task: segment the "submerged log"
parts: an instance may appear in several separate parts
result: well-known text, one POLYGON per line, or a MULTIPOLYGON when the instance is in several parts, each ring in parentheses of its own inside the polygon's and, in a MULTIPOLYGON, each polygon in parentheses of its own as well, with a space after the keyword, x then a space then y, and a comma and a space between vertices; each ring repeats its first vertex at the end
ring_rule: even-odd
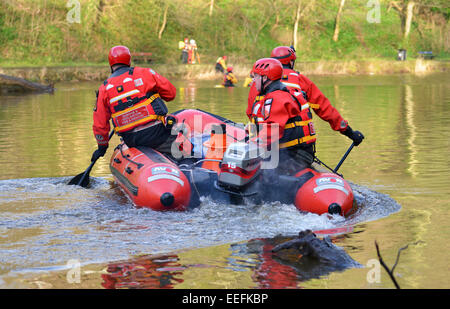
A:
POLYGON ((1 74, 0 75, 0 93, 17 92, 21 93, 24 92, 28 92, 53 93, 54 89, 53 85, 43 85, 38 83, 32 82, 22 78, 1 74))
POLYGON ((300 253, 300 258, 309 258, 323 264, 331 265, 339 269, 343 269, 351 267, 360 267, 360 264, 352 259, 343 249, 333 244, 329 236, 322 239, 318 238, 311 230, 307 230, 303 231, 300 231, 298 237, 275 246, 272 250, 273 254, 282 250, 289 249, 293 249, 300 253))

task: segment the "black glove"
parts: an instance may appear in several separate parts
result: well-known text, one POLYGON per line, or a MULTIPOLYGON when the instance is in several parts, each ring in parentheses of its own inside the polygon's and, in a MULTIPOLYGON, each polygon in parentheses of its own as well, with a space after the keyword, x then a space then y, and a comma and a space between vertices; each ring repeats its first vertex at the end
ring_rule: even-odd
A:
POLYGON ((99 145, 97 150, 93 153, 91 160, 91 162, 95 161, 99 158, 104 156, 108 148, 108 146, 99 145))
POLYGON ((347 125, 347 129, 343 132, 341 133, 353 140, 355 146, 357 146, 363 141, 364 137, 364 136, 361 132, 357 131, 353 131, 351 127, 347 125))
POLYGON ((177 119, 173 116, 171 115, 167 115, 165 119, 165 125, 167 129, 172 129, 173 126, 177 123, 177 119))

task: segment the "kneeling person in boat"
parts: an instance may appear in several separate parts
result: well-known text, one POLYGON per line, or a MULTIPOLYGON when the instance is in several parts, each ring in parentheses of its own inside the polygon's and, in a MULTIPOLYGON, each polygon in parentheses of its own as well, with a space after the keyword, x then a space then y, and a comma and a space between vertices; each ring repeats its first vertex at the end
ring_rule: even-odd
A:
POLYGON ((306 100, 308 105, 322 120, 327 121, 332 129, 341 133, 353 140, 355 146, 358 146, 364 138, 363 134, 358 131, 353 131, 346 120, 341 116, 337 109, 332 106, 329 100, 311 80, 299 72, 294 70, 294 67, 296 59, 296 52, 293 46, 278 46, 272 50, 271 57, 280 61, 283 68, 283 73, 281 81, 293 95, 300 99, 303 98, 306 100))
POLYGON ((309 166, 313 163, 314 153, 313 144, 315 141, 315 133, 313 129, 312 122, 307 110, 301 107, 304 99, 299 103, 295 98, 280 81, 282 76, 282 65, 278 60, 270 58, 265 58, 257 60, 252 69, 253 79, 253 84, 259 95, 255 99, 248 113, 249 120, 256 125, 258 129, 258 139, 270 149, 273 143, 278 142, 280 151, 279 163, 278 168, 284 170, 289 167, 293 168, 294 172, 309 166), (278 136, 274 136, 272 129, 277 130, 278 136))
POLYGON ((124 46, 116 46, 110 49, 108 58, 112 73, 108 79, 101 85, 97 94, 97 99, 93 115, 93 131, 99 148, 94 153, 91 160, 94 161, 105 154, 109 144, 110 118, 113 123, 115 132, 120 136, 128 147, 145 146, 153 148, 163 153, 170 153, 172 142, 176 139, 176 135, 171 135, 171 130, 165 126, 165 117, 168 110, 163 100, 170 101, 176 97, 176 88, 165 78, 150 68, 131 67, 131 54, 128 48, 124 46))
POLYGON ((258 133, 259 140, 269 148, 273 143, 278 142, 279 153, 278 168, 282 173, 290 175, 294 174, 300 170, 311 166, 314 161, 316 134, 312 120, 312 115, 308 103, 303 96, 294 96, 281 81, 283 73, 283 67, 279 60, 272 58, 265 58, 257 60, 252 69, 253 79, 253 84, 258 94, 255 98, 253 91, 249 92, 249 99, 254 98, 252 105, 247 110, 247 114, 251 122, 257 125, 260 130, 258 133), (274 140, 273 132, 272 128, 278 128, 278 140, 274 140))

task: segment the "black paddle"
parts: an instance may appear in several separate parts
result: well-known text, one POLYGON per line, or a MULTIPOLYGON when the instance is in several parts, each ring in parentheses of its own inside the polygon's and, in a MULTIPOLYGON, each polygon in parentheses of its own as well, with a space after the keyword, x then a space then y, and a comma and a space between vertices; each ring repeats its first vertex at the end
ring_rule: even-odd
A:
POLYGON ((340 161, 333 171, 335 173, 337 173, 338 170, 345 160, 353 148, 355 144, 353 143, 355 142, 353 142, 340 161))
POLYGON ((341 159, 337 166, 333 169, 328 166, 316 157, 314 157, 314 161, 324 166, 334 173, 342 177, 343 177, 343 175, 338 173, 337 172, 340 167, 343 163, 353 148, 354 146, 354 142, 353 142, 348 149, 344 155, 341 159))
MULTIPOLYGON (((88 168, 83 172, 79 174, 74 177, 69 181, 68 185, 78 185, 85 188, 88 186, 90 181, 89 174, 91 171, 98 158, 96 160, 92 161, 88 168)), ((114 134, 114 130, 113 129, 109 135, 108 141, 109 140, 110 140, 114 134)))

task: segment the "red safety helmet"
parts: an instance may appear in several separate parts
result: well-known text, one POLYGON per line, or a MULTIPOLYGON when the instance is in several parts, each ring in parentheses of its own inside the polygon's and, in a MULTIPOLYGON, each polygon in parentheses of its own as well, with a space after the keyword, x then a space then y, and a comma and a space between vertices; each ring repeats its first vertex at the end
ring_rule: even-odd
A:
POLYGON ((224 59, 222 60, 226 60, 227 58, 227 56, 225 54, 222 58, 224 59))
POLYGON ((292 47, 284 46, 281 46, 274 48, 271 53, 271 57, 275 59, 277 59, 283 64, 290 64, 291 61, 296 60, 296 56, 295 49, 292 47))
POLYGON ((124 64, 130 66, 131 64, 131 54, 129 50, 126 46, 115 46, 110 49, 108 57, 109 63, 111 67, 115 64, 124 64))
POLYGON ((277 80, 281 79, 283 70, 282 64, 277 59, 271 58, 264 58, 257 60, 254 65, 251 73, 257 74, 262 76, 266 76, 271 80, 277 80))
POLYGON ((230 67, 227 67, 227 72, 232 72, 233 71, 233 67, 232 66, 228 66, 230 67))

